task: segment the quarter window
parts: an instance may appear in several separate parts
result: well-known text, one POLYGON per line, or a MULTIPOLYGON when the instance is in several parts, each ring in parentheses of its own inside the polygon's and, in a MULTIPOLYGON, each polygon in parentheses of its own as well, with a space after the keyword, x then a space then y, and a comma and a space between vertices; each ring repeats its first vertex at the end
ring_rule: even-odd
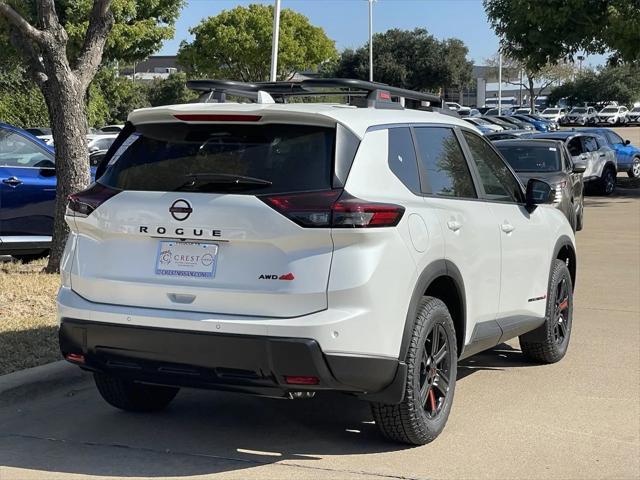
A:
POLYGON ((420 193, 420 186, 416 155, 411 133, 408 127, 388 129, 389 134, 388 139, 388 164, 390 169, 399 180, 410 190, 415 193, 420 193))
POLYGON ((487 141, 478 136, 467 131, 462 131, 471 152, 475 163, 487 198, 491 200, 507 202, 522 202, 522 193, 520 185, 503 160, 490 146, 487 141))
POLYGON ((423 188, 426 192, 441 196, 464 198, 477 198, 477 196, 470 171, 459 142, 451 128, 429 127, 419 127, 414 129, 419 151, 420 161, 427 178, 429 187, 423 188))

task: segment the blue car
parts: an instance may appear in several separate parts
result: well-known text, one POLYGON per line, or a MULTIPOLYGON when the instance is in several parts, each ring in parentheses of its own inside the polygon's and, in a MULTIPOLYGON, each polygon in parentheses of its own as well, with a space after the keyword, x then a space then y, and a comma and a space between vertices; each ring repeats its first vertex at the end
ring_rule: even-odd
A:
POLYGON ((640 178, 640 148, 630 144, 630 140, 623 140, 617 133, 610 129, 606 128, 590 128, 585 130, 595 133, 606 139, 610 147, 614 149, 616 156, 618 172, 627 172, 628 176, 632 178, 640 178))
POLYGON ((56 179, 53 149, 37 138, 24 130, 4 123, 0 123, 0 255, 11 255, 21 260, 26 261, 45 255, 50 247, 53 226, 56 191, 56 179))
POLYGON ((549 125, 551 123, 544 121, 535 119, 530 117, 526 115, 515 114, 511 116, 523 122, 525 122, 533 126, 537 131, 546 132, 550 130, 549 125))

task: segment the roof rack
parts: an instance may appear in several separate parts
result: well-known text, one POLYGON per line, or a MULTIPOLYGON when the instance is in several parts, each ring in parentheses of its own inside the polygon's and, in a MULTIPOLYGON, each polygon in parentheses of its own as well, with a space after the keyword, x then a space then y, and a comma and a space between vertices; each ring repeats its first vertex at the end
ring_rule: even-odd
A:
POLYGON ((436 95, 390 86, 385 84, 354 79, 332 78, 315 78, 298 81, 270 82, 259 82, 251 83, 223 80, 191 80, 187 82, 187 88, 204 93, 200 98, 201 102, 212 102, 225 103, 227 95, 245 98, 258 103, 286 103, 288 97, 335 96, 346 96, 350 105, 361 107, 395 109, 410 108, 414 109, 443 111, 447 114, 449 109, 443 108, 443 99, 436 95))

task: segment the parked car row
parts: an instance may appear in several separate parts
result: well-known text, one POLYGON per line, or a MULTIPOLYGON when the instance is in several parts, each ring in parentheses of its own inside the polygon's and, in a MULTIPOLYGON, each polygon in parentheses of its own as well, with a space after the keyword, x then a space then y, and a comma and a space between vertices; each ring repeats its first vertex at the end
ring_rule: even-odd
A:
MULTIPOLYGON (((0 123, 0 255, 10 255, 26 262, 47 254, 50 245, 53 226, 56 189, 56 177, 54 148, 33 133, 45 133, 40 129, 28 131, 5 123, 0 123)), ((106 153, 106 149, 93 151, 90 155, 90 160, 92 175, 99 160, 106 153)), ((106 145, 98 143, 102 148, 106 145)))
POLYGON ((559 119, 560 125, 576 125, 585 126, 590 125, 594 126, 599 125, 615 125, 619 126, 623 125, 640 124, 640 107, 633 107, 630 111, 627 107, 618 105, 609 105, 598 111, 593 107, 575 107, 559 119))
POLYGON ((631 145, 628 140, 624 140, 614 131, 605 128, 577 129, 555 132, 535 133, 524 136, 506 131, 498 132, 492 131, 484 135, 489 138, 520 177, 524 185, 532 178, 542 179, 551 185, 555 192, 554 205, 564 213, 574 231, 582 230, 584 222, 584 209, 583 196, 584 192, 594 192, 604 195, 610 195, 615 191, 617 172, 625 172, 632 178, 640 178, 640 148, 631 145))

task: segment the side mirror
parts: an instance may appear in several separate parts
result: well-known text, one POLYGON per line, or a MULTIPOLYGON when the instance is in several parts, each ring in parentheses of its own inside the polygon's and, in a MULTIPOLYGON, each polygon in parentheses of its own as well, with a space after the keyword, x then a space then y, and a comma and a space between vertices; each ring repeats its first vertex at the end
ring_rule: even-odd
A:
POLYGON ((529 212, 535 210, 536 206, 542 204, 548 204, 553 202, 555 194, 555 192, 549 184, 545 181, 533 178, 528 181, 526 189, 526 207, 529 212))
POLYGON ((575 173, 584 173, 586 170, 586 166, 585 164, 580 162, 581 163, 574 163, 572 172, 575 173))
POLYGON ((624 139, 624 145, 629 145, 631 144, 630 140, 626 139, 625 141, 624 139))

